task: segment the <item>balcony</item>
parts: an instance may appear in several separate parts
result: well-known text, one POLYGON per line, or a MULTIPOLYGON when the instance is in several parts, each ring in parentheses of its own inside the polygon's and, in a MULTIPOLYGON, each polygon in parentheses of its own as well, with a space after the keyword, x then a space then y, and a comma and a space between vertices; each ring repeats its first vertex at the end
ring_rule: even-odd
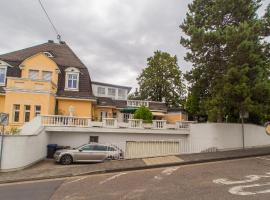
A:
MULTIPOLYGON (((68 116, 46 115, 42 115, 41 120, 42 126, 47 127, 64 127, 87 128, 99 128, 95 130, 99 131, 107 129, 105 132, 109 132, 109 129, 112 131, 115 132, 121 130, 121 132, 134 132, 149 133, 154 132, 152 133, 159 132, 168 132, 175 133, 180 130, 189 131, 190 124, 195 122, 187 121, 179 121, 174 124, 167 124, 167 120, 153 120, 153 122, 149 124, 145 124, 142 120, 138 119, 130 119, 126 122, 122 122, 115 118, 104 118, 102 122, 96 121, 92 121, 91 118, 74 117, 68 116)), ((51 129, 52 131, 57 129, 51 129)))
POLYGON ((36 91, 43 92, 56 93, 57 89, 57 87, 54 83, 50 81, 40 80, 33 80, 24 78, 8 77, 7 79, 7 83, 6 90, 13 91, 19 90, 22 91, 36 91))

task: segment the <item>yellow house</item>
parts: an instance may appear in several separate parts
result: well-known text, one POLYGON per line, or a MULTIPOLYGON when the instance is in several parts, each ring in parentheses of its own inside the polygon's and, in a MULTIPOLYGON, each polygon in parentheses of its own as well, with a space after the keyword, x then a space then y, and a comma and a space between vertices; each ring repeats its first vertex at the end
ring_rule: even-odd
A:
POLYGON ((136 109, 143 105, 147 107, 151 110, 155 120, 167 120, 168 123, 174 123, 177 121, 187 119, 186 115, 181 112, 169 112, 164 102, 159 102, 135 100, 127 100, 131 87, 98 82, 92 82, 87 68, 65 42, 55 43, 50 40, 46 43, 6 54, 0 55, 0 112, 9 113, 9 124, 8 129, 21 127, 26 122, 30 122, 36 115, 57 115, 78 117, 91 119, 95 121, 101 121, 105 118, 116 118, 120 121, 128 121, 136 109))
POLYGON ((0 55, 0 112, 9 113, 9 127, 20 127, 22 124, 31 120, 37 115, 70 115, 91 118, 93 113, 92 105, 96 100, 92 93, 91 80, 87 68, 74 53, 64 41, 59 44, 49 40, 47 43, 2 55, 0 55))

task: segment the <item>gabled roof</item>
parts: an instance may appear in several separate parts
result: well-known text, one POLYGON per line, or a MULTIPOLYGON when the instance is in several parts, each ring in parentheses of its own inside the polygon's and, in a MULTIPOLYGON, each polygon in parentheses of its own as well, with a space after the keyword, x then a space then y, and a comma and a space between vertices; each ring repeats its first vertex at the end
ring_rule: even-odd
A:
POLYGON ((58 66, 60 70, 61 74, 59 75, 57 95, 61 97, 78 98, 89 98, 89 99, 93 98, 90 75, 87 68, 77 56, 65 42, 58 43, 49 42, 42 44, 20 50, 0 55, 0 59, 15 67, 11 68, 8 68, 8 76, 20 77, 20 72, 19 65, 26 59, 38 53, 43 52, 49 52, 54 56, 49 58, 54 60, 58 66), (79 91, 64 91, 65 83, 65 69, 69 67, 73 67, 78 68, 80 72, 79 91))

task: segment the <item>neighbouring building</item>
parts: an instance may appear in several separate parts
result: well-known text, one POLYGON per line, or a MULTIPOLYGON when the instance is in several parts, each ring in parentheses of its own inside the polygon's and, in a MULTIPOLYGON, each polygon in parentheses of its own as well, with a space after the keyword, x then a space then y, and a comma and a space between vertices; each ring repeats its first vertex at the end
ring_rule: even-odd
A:
POLYGON ((182 111, 168 113, 166 105, 161 102, 130 100, 127 99, 131 87, 122 86, 98 82, 92 82, 87 68, 69 46, 64 42, 56 43, 50 40, 46 43, 2 55, 0 55, 0 112, 9 113, 9 128, 13 127, 18 128, 22 126, 25 122, 30 122, 36 115, 58 115, 90 118, 94 121, 100 121, 104 118, 116 118, 120 121, 124 121, 132 118, 132 114, 139 106, 143 105, 149 108, 152 112, 155 119, 161 119, 174 122, 178 120, 186 119, 183 115, 182 111))

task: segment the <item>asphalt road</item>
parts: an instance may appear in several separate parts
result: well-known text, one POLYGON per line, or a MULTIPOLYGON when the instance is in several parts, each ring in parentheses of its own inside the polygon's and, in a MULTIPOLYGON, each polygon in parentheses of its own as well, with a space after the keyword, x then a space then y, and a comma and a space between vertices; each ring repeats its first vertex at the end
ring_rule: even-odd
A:
POLYGON ((255 199, 270 200, 270 156, 268 157, 251 158, 228 161, 182 166, 119 173, 90 176, 85 176, 63 179, 40 181, 25 183, 21 183, 0 185, 0 199, 9 200, 21 199, 34 200, 46 199, 59 200, 81 200, 85 199, 98 200, 128 200, 132 199, 141 200, 173 200, 177 199, 204 200, 215 199, 228 200, 235 199, 244 200, 255 199))

